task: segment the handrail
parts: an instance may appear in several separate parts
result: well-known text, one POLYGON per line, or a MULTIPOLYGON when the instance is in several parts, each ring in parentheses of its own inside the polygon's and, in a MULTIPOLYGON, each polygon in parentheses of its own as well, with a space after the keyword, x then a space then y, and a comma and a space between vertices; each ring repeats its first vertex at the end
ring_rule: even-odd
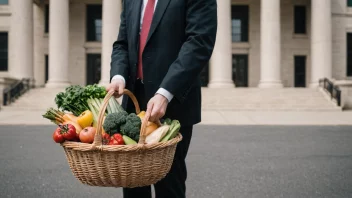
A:
POLYGON ((13 102, 30 89, 30 79, 26 78, 22 78, 24 79, 19 80, 12 84, 8 87, 3 90, 3 105, 5 106, 10 104, 13 102))
POLYGON ((324 78, 319 80, 319 85, 323 88, 330 94, 331 98, 331 100, 336 100, 338 106, 342 105, 341 104, 341 92, 340 88, 327 78, 324 78))

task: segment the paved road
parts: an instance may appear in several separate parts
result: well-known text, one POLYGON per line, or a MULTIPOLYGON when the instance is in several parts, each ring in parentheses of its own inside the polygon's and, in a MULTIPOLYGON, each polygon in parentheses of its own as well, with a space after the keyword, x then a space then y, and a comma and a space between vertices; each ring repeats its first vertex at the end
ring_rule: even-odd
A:
MULTIPOLYGON (((284 126, 280 127, 258 126, 238 126, 234 127, 206 126, 197 126, 188 157, 189 173, 187 196, 193 198, 270 197, 290 197, 294 198, 305 197, 352 197, 352 127, 335 126, 325 127, 296 127, 284 126)), ((67 164, 62 148, 52 142, 51 137, 54 126, 0 126, 0 197, 34 197, 38 198, 61 197, 80 197, 84 198, 95 197, 112 197, 121 198, 121 190, 112 188, 98 188, 85 186, 79 183, 72 175, 67 164)))

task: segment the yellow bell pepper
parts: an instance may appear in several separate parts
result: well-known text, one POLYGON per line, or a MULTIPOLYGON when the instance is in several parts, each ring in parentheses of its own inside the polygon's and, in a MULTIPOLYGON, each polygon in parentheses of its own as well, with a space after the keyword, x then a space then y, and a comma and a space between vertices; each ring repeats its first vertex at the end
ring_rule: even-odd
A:
POLYGON ((85 111, 78 117, 77 121, 79 125, 83 128, 85 128, 92 125, 93 121, 93 113, 91 111, 87 110, 85 111))
POLYGON ((141 118, 142 119, 145 115, 146 112, 145 111, 141 111, 137 116, 141 118))
MULTIPOLYGON (((147 136, 157 129, 158 127, 158 125, 156 123, 148 121, 148 123, 146 129, 146 136, 147 136)), ((142 122, 144 118, 146 113, 145 111, 141 111, 137 116, 141 119, 142 122)))

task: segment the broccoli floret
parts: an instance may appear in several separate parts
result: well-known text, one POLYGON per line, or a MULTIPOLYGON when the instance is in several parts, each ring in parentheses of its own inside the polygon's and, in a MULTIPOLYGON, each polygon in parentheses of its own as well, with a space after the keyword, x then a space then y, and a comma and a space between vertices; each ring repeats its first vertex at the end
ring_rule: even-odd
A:
POLYGON ((140 130, 141 126, 141 120, 136 114, 132 113, 126 117, 126 122, 122 125, 121 126, 121 133, 129 137, 137 142, 139 141, 140 130))
POLYGON ((112 113, 107 115, 104 122, 103 127, 105 131, 111 135, 120 131, 120 127, 126 122, 126 118, 128 117, 128 113, 125 111, 120 111, 122 112, 112 113))

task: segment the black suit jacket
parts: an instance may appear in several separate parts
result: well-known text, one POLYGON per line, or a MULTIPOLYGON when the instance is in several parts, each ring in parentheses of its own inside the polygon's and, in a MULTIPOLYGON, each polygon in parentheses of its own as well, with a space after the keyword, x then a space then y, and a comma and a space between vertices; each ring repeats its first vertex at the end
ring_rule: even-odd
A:
MULTIPOLYGON (((172 93, 174 97, 168 106, 165 116, 174 119, 178 119, 182 125, 192 125, 201 121, 201 92, 200 73, 209 60, 213 51, 216 37, 217 25, 217 7, 216 0, 159 0, 155 11, 146 45, 143 54, 143 72, 145 92, 147 99, 153 97, 157 90, 161 87, 172 93)), ((118 37, 113 46, 110 76, 112 77, 118 74, 123 76, 126 80, 126 88, 133 92, 135 85, 137 72, 139 39, 141 8, 143 0, 124 0, 118 37)), ((125 108, 129 101, 125 96, 122 103, 125 108)))

